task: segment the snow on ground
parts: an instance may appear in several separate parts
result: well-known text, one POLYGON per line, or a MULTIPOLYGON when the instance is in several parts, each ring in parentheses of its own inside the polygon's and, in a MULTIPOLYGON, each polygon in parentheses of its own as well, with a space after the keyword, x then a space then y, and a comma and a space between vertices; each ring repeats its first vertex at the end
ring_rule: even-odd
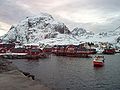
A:
POLYGON ((63 34, 59 34, 56 38, 46 39, 45 39, 38 42, 41 43, 52 45, 64 45, 73 44, 77 44, 78 46, 79 42, 80 41, 77 41, 75 37, 74 39, 72 35, 63 34))
POLYGON ((90 42, 109 42, 110 43, 115 42, 115 38, 117 38, 117 36, 107 37, 101 37, 96 35, 92 37, 87 37, 89 38, 85 37, 83 37, 79 38, 83 41, 90 42))

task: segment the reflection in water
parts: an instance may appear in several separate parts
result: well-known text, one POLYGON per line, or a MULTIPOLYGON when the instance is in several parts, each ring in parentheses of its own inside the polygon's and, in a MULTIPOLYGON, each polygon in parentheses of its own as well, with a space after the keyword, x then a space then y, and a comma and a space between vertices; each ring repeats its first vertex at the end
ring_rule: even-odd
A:
POLYGON ((92 58, 79 58, 65 57, 59 56, 59 57, 51 55, 50 57, 46 59, 33 60, 27 61, 29 60, 14 60, 13 63, 21 70, 26 71, 24 72, 29 72, 37 77, 35 78, 39 80, 43 83, 50 87, 54 88, 58 90, 107 90, 119 90, 120 88, 119 83, 120 85, 120 80, 119 76, 120 74, 120 70, 119 65, 120 67, 120 61, 119 59, 120 55, 106 55, 105 58, 106 58, 105 62, 105 66, 101 67, 93 67, 92 60, 92 58))

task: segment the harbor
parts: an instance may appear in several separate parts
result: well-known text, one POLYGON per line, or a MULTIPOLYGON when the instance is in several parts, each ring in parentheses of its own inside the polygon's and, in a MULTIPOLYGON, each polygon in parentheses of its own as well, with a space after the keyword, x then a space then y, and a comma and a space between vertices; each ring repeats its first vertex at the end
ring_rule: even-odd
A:
POLYGON ((120 19, 120 1, 116 0, 0 0, 0 54, 0 90, 120 90, 120 19))
POLYGON ((59 56, 59 57, 55 55, 50 55, 49 58, 41 59, 37 60, 33 60, 19 59, 14 60, 8 59, 13 62, 13 64, 17 66, 21 71, 32 73, 30 74, 35 75, 36 79, 40 81, 42 83, 54 89, 55 90, 80 90, 78 89, 85 90, 107 90, 105 89, 112 90, 119 90, 120 88, 119 84, 120 82, 119 76, 120 68, 119 70, 120 63, 120 59, 119 61, 120 53, 113 55, 104 55, 105 61, 104 66, 102 67, 94 67, 92 61, 93 63, 93 58, 87 58, 69 57, 59 56))

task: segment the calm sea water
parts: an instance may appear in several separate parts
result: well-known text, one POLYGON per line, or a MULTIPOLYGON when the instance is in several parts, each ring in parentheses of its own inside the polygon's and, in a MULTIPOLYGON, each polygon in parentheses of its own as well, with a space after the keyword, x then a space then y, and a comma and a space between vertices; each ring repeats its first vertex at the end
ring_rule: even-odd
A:
POLYGON ((29 60, 31 61, 21 59, 13 60, 12 60, 15 65, 21 70, 26 71, 24 72, 29 72, 34 75, 36 76, 34 77, 42 83, 56 90, 120 90, 120 55, 118 54, 115 55, 105 55, 105 66, 97 68, 93 67, 93 66, 92 62, 93 58, 76 58, 68 57, 56 56, 52 55, 48 57, 50 58, 45 59, 33 60, 29 60))

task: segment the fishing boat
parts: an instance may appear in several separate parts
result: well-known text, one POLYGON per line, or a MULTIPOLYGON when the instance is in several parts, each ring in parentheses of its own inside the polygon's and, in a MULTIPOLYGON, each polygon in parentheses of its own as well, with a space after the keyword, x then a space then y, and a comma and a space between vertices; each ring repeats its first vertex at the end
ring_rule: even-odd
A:
POLYGON ((93 65, 96 67, 99 66, 97 67, 104 66, 104 59, 105 61, 104 56, 95 56, 93 61, 93 65))
POLYGON ((115 49, 104 49, 103 54, 115 54, 115 49))

